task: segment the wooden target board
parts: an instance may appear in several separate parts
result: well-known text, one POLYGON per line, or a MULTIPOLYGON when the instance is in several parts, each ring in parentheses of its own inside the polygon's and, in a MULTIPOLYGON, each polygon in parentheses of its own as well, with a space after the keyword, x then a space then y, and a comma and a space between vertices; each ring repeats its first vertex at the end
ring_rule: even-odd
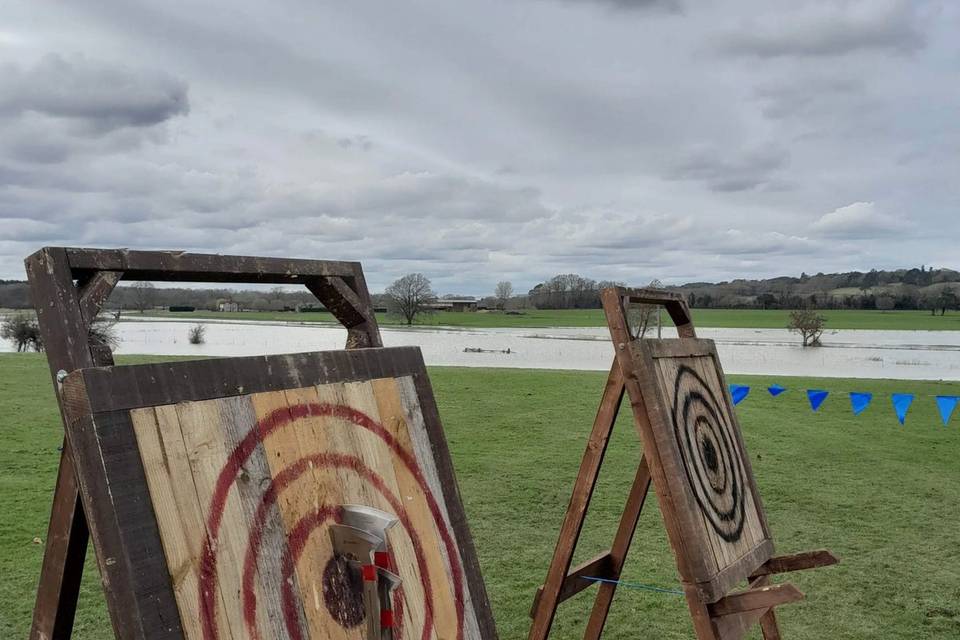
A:
POLYGON ((63 382, 68 431, 115 628, 121 638, 209 640, 336 639, 471 640, 497 637, 438 415, 419 348, 375 349, 88 369, 73 373, 63 382), (353 516, 355 510, 380 514, 395 524, 364 531, 353 516), (370 544, 363 552, 346 554, 336 547, 346 534, 348 546, 370 544), (388 576, 392 590, 379 592, 388 576))
POLYGON ((678 565, 685 581, 697 586, 708 603, 723 597, 732 586, 746 578, 773 554, 773 545, 747 453, 713 341, 684 338, 680 340, 635 341, 630 346, 635 369, 645 373, 639 378, 647 405, 652 442, 644 441, 646 454, 659 460, 665 482, 656 488, 672 507, 674 527, 669 527, 674 547, 685 551, 678 555, 678 565))

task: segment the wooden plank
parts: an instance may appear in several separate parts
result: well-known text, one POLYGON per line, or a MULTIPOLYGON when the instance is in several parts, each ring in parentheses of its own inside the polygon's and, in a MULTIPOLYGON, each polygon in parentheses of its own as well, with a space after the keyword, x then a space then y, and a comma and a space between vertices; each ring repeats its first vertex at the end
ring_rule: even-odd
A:
MULTIPOLYGON (((650 471, 646 456, 642 455, 611 549, 611 563, 612 575, 619 579, 622 571, 651 482, 650 471)), ((592 610, 584 635, 584 640, 596 640, 601 636, 616 589, 616 583, 601 583, 592 610)))
POLYGON ((825 549, 773 557, 768 560, 760 567, 752 573, 751 578, 762 576, 810 569, 837 564, 839 560, 833 553, 825 549))
POLYGON ((648 340, 647 345, 650 355, 653 359, 670 358, 686 358, 708 356, 712 356, 716 353, 715 342, 709 339, 694 338, 672 339, 667 338, 656 340, 648 340))
MULTIPOLYGON (((164 554, 186 640, 202 639, 203 635, 200 605, 200 575, 203 546, 203 536, 196 533, 207 531, 204 515, 205 507, 200 504, 175 408, 167 406, 134 410, 131 418, 150 493, 150 498, 155 512, 163 546, 164 554)), ((224 612, 223 597, 218 588, 219 611, 217 616, 218 626, 225 639, 232 637, 224 612)))
MULTIPOLYGON (((696 369, 701 378, 713 393, 718 403, 717 409, 720 419, 729 426, 730 443, 735 461, 740 465, 744 483, 741 489, 743 493, 743 531, 739 540, 730 543, 721 539, 713 529, 707 531, 724 549, 725 564, 720 569, 725 569, 750 553, 768 539, 762 524, 762 517, 756 501, 756 492, 749 463, 749 456, 744 445, 728 389, 719 377, 716 361, 711 356, 694 358, 696 369)), ((747 574, 731 578, 735 582, 739 582, 748 576, 753 569, 747 568, 747 574)))
MULTIPOLYGON (((424 480, 435 501, 448 534, 452 534, 453 550, 460 549, 459 553, 449 553, 446 544, 440 546, 440 551, 448 567, 452 567, 455 561, 462 568, 460 581, 451 573, 450 581, 454 586, 454 598, 460 592, 463 614, 463 638, 470 639, 496 637, 495 628, 491 637, 486 627, 489 623, 492 627, 492 620, 484 619, 491 615, 488 603, 478 607, 476 597, 486 598, 478 568, 470 568, 470 562, 476 563, 475 555, 471 560, 463 551, 464 539, 470 550, 472 545, 464 514, 461 525, 457 524, 455 512, 462 509, 459 493, 455 493, 457 502, 451 503, 447 495, 450 489, 449 484, 455 484, 456 480, 452 476, 452 461, 440 457, 435 438, 437 425, 429 426, 421 399, 421 391, 413 375, 394 379, 397 403, 389 403, 380 410, 385 425, 390 424, 399 429, 405 427, 397 433, 398 442, 409 442, 409 451, 418 462, 424 480)), ((446 442, 441 430, 440 440, 445 448, 446 442)))
MULTIPOLYGON (((146 477, 137 449, 135 436, 128 411, 97 415, 94 420, 87 415, 72 419, 68 434, 73 444, 81 490, 113 625, 118 637, 151 640, 181 639, 183 635, 175 598, 168 576, 159 530, 150 500, 146 477)), ((67 404, 71 415, 76 404, 67 404)))
POLYGON ((713 616, 723 616, 755 610, 764 610, 783 604, 800 601, 804 598, 804 594, 793 585, 789 583, 784 583, 755 588, 745 591, 732 594, 725 597, 709 606, 713 616))
POLYGON ((752 500, 754 501, 762 537, 768 540, 772 537, 766 513, 753 470, 752 463, 745 446, 738 418, 735 410, 727 381, 714 345, 714 352, 711 356, 714 365, 713 370, 718 379, 718 383, 725 396, 731 422, 736 427, 734 431, 740 448, 744 452, 743 460, 751 491, 752 500))
MULTIPOLYGON (((68 438, 64 443, 51 510, 30 633, 31 640, 66 640, 71 634, 87 547, 88 529, 78 491, 70 442, 68 438)), ((59 403, 60 395, 57 373, 61 370, 68 371, 94 365, 87 343, 87 330, 80 313, 78 295, 67 262, 66 252, 61 249, 43 249, 29 256, 24 262, 55 392, 59 403)))
MULTIPOLYGON (((587 580, 583 577, 594 577, 614 580, 620 577, 614 572, 613 567, 611 551, 607 550, 573 567, 564 580, 558 598, 558 604, 565 601, 584 590, 595 585, 595 581, 587 580)), ((530 613, 531 618, 535 615, 542 596, 543 584, 537 590, 530 613)))
POLYGON ((426 375, 419 347, 393 347, 387 348, 321 352, 172 362, 89 369, 79 373, 89 391, 92 412, 99 412, 193 401, 311 386, 336 382, 360 381, 378 377, 399 377, 419 373, 426 375), (184 385, 182 380, 190 380, 190 385, 184 385))
POLYGON ((347 348, 358 348, 381 347, 382 342, 374 313, 368 295, 363 297, 354 292, 340 276, 312 278, 306 282, 306 286, 337 319, 348 331, 347 348))
MULTIPOLYGON (((302 618, 310 638, 325 637, 334 640, 358 640, 364 637, 361 628, 351 631, 332 623, 324 599, 323 575, 329 559, 333 557, 332 543, 328 536, 317 533, 301 541, 303 553, 294 567, 294 582, 302 602, 302 618)), ((301 520, 340 504, 340 489, 348 478, 338 478, 334 472, 321 469, 310 463, 301 476, 277 494, 277 512, 284 530, 289 533, 296 530, 301 520)), ((306 415, 290 425, 271 434, 264 439, 263 446, 270 476, 274 479, 312 454, 324 451, 336 451, 332 429, 323 418, 306 415)), ((291 408, 300 405, 318 405, 320 400, 314 387, 256 394, 249 397, 257 420, 262 422, 276 416, 284 416, 281 420, 292 420, 291 408)), ((279 583, 274 587, 279 591, 279 583)))
MULTIPOLYGON (((498 636, 489 600, 483 580, 478 558, 466 516, 450 453, 429 378, 422 364, 422 357, 417 349, 416 353, 406 352, 396 355, 400 358, 420 361, 420 369, 411 375, 416 399, 430 446, 440 488, 437 498, 441 496, 460 556, 468 588, 468 597, 472 605, 476 620, 476 631, 482 640, 496 640, 498 636)), ((373 358, 373 350, 362 350, 367 357, 373 358)), ((408 363, 407 368, 415 368, 408 363)))
POLYGON ((599 407, 562 525, 540 598, 528 636, 529 640, 544 640, 549 635, 565 579, 569 573, 573 555, 586 517, 586 512, 596 484, 601 466, 624 394, 624 380, 619 363, 614 362, 607 379, 599 407))
POLYGON ((356 262, 221 255, 168 251, 138 251, 123 249, 111 250, 72 248, 47 248, 52 251, 65 251, 74 276, 82 276, 91 271, 123 271, 123 280, 266 283, 283 284, 303 283, 309 278, 319 276, 331 276, 352 277, 360 267, 356 262))
MULTIPOLYGON (((412 630, 422 628, 426 614, 426 599, 430 599, 437 637, 455 637, 457 628, 456 609, 451 587, 451 576, 448 568, 450 560, 443 552, 439 533, 419 483, 402 461, 393 454, 383 462, 385 472, 395 483, 397 495, 406 508, 411 526, 422 536, 424 532, 430 532, 435 543, 425 550, 429 576, 423 576, 412 547, 405 542, 398 529, 391 531, 389 536, 392 558, 403 580, 404 602, 404 616, 412 630), (440 593, 426 591, 427 582, 440 593), (417 576, 412 586, 410 576, 417 576)), ((395 381, 391 379, 372 380, 369 388, 371 395, 360 399, 361 389, 349 384, 344 400, 352 406, 360 408, 372 401, 376 407, 368 407, 366 413, 374 412, 378 421, 402 449, 414 455, 406 414, 395 381)), ((425 476, 433 475, 427 470, 423 470, 425 476)))
MULTIPOLYGON (((194 482, 199 504, 204 506, 204 520, 209 521, 210 508, 215 502, 218 481, 232 451, 222 428, 220 400, 211 400, 204 402, 183 402, 175 406, 191 476, 194 482)), ((244 614, 241 596, 243 589, 242 575, 249 530, 239 492, 231 490, 222 501, 222 514, 216 534, 214 546, 217 563, 216 579, 222 594, 222 610, 228 626, 221 631, 230 633, 235 640, 247 637, 244 622, 244 614)), ((207 535, 214 539, 214 531, 207 530, 207 535)))
POLYGON ((80 296, 79 301, 82 320, 88 326, 94 321, 122 276, 122 272, 114 271, 100 271, 92 273, 80 287, 80 296))
MULTIPOLYGON (((683 533, 691 542, 690 546, 700 551, 704 573, 688 576, 689 581, 700 583, 710 579, 718 573, 729 561, 722 543, 716 536, 710 535, 710 522, 697 500, 688 475, 690 469, 678 443, 679 438, 676 430, 674 412, 678 397, 686 397, 691 390, 691 380, 687 377, 678 389, 675 385, 681 366, 695 366, 691 359, 662 358, 652 360, 652 371, 664 399, 664 409, 669 421, 662 426, 663 430, 657 435, 663 443, 663 455, 673 457, 671 461, 679 471, 667 480, 673 484, 673 492, 684 497, 690 511, 688 523, 692 525, 684 528, 683 533)), ((649 343, 644 345, 653 348, 649 343)))

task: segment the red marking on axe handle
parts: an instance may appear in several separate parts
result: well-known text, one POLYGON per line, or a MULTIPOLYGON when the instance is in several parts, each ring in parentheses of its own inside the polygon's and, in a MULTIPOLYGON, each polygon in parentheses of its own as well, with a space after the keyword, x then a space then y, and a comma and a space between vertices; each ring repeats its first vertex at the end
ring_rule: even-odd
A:
POLYGON ((375 565, 370 564, 362 566, 362 576, 364 581, 370 582, 374 582, 377 580, 376 567, 375 565))
POLYGON ((381 610, 380 623, 382 628, 392 628, 394 625, 393 610, 385 609, 381 610))
POLYGON ((383 568, 390 570, 390 556, 388 552, 375 552, 375 566, 383 568))

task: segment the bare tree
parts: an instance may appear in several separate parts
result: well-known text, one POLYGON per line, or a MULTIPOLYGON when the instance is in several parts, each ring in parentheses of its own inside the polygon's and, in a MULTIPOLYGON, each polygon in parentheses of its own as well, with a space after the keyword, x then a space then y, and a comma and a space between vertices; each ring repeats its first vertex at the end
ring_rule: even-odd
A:
POLYGON ((505 309, 507 304, 513 295, 513 287, 511 282, 507 281, 501 281, 497 283, 495 291, 495 296, 497 300, 497 305, 500 310, 505 309))
POLYGON ((88 331, 89 340, 92 344, 106 346, 114 350, 119 345, 119 339, 116 333, 115 326, 117 321, 109 314, 100 314, 93 320, 88 331))
POLYGON ((38 352, 43 351, 43 343, 36 319, 25 313, 18 313, 6 317, 0 326, 0 337, 10 340, 16 347, 18 353, 31 350, 38 352))
POLYGON ((388 306, 391 312, 402 317, 406 320, 407 325, 412 325, 416 316, 429 310, 429 305, 436 300, 436 295, 432 289, 430 280, 420 273, 414 273, 403 276, 388 286, 385 292, 388 298, 388 306))
POLYGON ((789 322, 787 328, 792 332, 800 334, 802 338, 804 347, 811 346, 820 346, 820 338, 825 328, 826 318, 812 309, 791 311, 789 322))
POLYGON ((941 315, 944 315, 948 309, 956 309, 960 300, 951 287, 945 287, 941 292, 937 299, 937 305, 941 310, 941 315))
POLYGON ((141 313, 148 309, 153 307, 156 297, 155 287, 152 282, 144 281, 139 281, 130 286, 133 291, 134 303, 135 308, 141 313))

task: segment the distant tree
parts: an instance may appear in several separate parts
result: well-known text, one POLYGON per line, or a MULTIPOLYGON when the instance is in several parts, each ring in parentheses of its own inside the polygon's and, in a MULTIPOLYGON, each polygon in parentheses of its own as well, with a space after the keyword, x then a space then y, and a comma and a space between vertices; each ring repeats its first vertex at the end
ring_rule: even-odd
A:
POLYGON ((945 287, 941 292, 937 299, 937 305, 941 311, 941 315, 945 315, 946 311, 956 309, 960 300, 957 295, 951 287, 945 287))
POLYGON ((35 318, 25 313, 18 313, 6 317, 0 325, 0 338, 10 340, 16 348, 17 352, 22 352, 32 350, 38 352, 43 351, 43 343, 38 324, 35 318))
POLYGON ((874 269, 864 275, 859 288, 861 291, 865 292, 878 285, 879 283, 879 273, 874 269))
POLYGON ((414 273, 403 276, 388 286, 385 292, 388 297, 388 307, 391 312, 404 318, 408 326, 412 325, 415 318, 420 314, 429 311, 429 305, 436 300, 436 295, 432 288, 430 280, 420 273, 414 273))
POLYGON ((154 306, 156 298, 156 291, 152 282, 144 281, 139 281, 130 286, 133 291, 133 297, 134 307, 141 313, 154 306))
POLYGON ((765 310, 776 304, 777 300, 776 296, 768 292, 769 293, 764 293, 757 296, 757 303, 765 310))
POLYGON ((799 333, 802 338, 804 347, 820 345, 820 337, 824 331, 826 318, 812 309, 804 309, 791 312, 787 328, 792 332, 799 333))
POLYGON ((495 296, 497 300, 497 304, 499 309, 503 310, 513 295, 513 287, 511 282, 507 281, 501 281, 497 283, 495 290, 495 296))
POLYGON ((875 300, 875 306, 877 310, 886 311, 894 309, 895 305, 895 301, 893 297, 889 295, 878 295, 875 300))

